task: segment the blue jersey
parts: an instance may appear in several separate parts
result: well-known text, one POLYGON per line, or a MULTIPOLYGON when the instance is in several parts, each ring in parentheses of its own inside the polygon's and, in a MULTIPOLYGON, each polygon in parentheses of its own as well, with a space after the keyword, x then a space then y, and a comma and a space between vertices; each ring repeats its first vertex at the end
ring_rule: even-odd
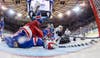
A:
POLYGON ((5 38, 5 42, 6 42, 8 46, 14 48, 15 47, 24 48, 28 48, 36 46, 44 46, 44 42, 43 42, 42 38, 37 37, 33 37, 33 36, 29 39, 27 36, 25 31, 23 30, 22 30, 18 32, 14 35, 12 36, 14 37, 7 37, 5 38), (19 46, 16 46, 16 44, 14 44, 16 41, 17 45, 19 46))

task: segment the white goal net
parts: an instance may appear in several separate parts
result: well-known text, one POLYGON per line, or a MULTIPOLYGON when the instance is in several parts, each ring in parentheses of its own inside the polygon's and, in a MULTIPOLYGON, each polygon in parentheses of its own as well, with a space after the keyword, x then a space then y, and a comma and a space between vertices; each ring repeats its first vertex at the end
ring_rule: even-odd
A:
POLYGON ((100 18, 100 0, 93 0, 93 3, 95 7, 99 18, 100 18))

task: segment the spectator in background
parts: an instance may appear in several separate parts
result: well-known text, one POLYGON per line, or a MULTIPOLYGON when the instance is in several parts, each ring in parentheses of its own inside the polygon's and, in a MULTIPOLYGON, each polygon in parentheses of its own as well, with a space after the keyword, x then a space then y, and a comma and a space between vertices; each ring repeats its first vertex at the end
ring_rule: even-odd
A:
POLYGON ((3 3, 5 3, 5 0, 2 0, 3 3))
POLYGON ((20 0, 15 0, 16 4, 20 4, 20 0))

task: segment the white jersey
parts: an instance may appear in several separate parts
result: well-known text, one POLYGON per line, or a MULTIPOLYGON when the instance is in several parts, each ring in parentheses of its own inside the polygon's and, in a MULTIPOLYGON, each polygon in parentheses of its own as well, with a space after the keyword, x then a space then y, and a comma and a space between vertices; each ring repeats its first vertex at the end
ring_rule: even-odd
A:
POLYGON ((55 28, 54 33, 54 37, 55 39, 59 39, 61 37, 59 36, 58 36, 57 32, 61 30, 59 28, 55 28))
POLYGON ((30 8, 34 11, 36 11, 37 6, 39 6, 39 9, 38 10, 46 11, 50 11, 51 10, 50 7, 50 1, 48 0, 32 0, 31 3, 31 4, 30 8))
POLYGON ((70 30, 66 29, 65 31, 65 35, 70 35, 71 34, 70 30))

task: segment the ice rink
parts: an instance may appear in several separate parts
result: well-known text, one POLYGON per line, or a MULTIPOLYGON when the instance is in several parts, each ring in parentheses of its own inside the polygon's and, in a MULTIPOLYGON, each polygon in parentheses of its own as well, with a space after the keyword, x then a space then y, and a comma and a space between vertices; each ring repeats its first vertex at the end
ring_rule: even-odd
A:
MULTIPOLYGON (((30 1, 28 0, 0 0, 0 15, 2 20, 5 21, 2 25, 6 27, 7 28, 3 28, 1 25, 2 29, 4 32, 3 33, 3 37, 1 34, 0 39, 0 58, 100 58, 100 21, 100 0, 53 0, 35 0, 30 1), (60 44, 55 40, 57 44, 54 45, 58 46, 54 49, 46 49, 41 46, 36 46, 37 44, 36 38, 39 37, 39 38, 41 37, 37 36, 40 32, 36 32, 34 31, 39 31, 37 27, 39 27, 37 26, 36 26, 34 22, 34 21, 32 21, 34 24, 25 24, 28 22, 32 20, 34 20, 37 22, 39 22, 41 26, 42 25, 41 22, 42 24, 45 20, 45 18, 48 22, 43 24, 45 27, 47 23, 52 23, 55 25, 51 27, 48 28, 50 28, 54 27, 56 30, 57 26, 57 25, 61 25, 64 27, 60 28, 59 28, 57 32, 55 32, 55 33, 60 33, 61 35, 62 31, 66 32, 63 30, 65 27, 67 31, 67 27, 71 32, 69 32, 70 34, 63 34, 57 38, 58 35, 53 38, 54 39, 58 39, 59 43, 61 41, 62 43, 66 42, 68 42, 64 44, 60 44), (32 40, 32 44, 34 41, 36 44, 34 47, 30 48, 12 48, 8 47, 8 45, 1 39, 9 36, 11 36, 10 37, 14 35, 14 33, 10 32, 11 30, 16 32, 17 28, 24 26, 23 25, 25 25, 25 27, 26 32, 22 31, 20 32, 22 33, 29 35, 31 34, 33 37, 29 36, 32 40), (5 30, 4 30, 3 29, 8 29, 10 31, 5 30), (59 32, 58 32, 59 30, 59 29, 63 29, 59 32), (36 36, 34 33, 37 33, 36 36), (27 25, 28 27, 27 29, 26 27, 27 25), (35 40, 33 39, 31 38, 35 38, 35 40), (69 42, 66 41, 69 40, 69 42), (39 15, 37 14, 40 13, 39 15), (46 19, 51 19, 49 20, 46 19), (43 20, 42 18, 43 16, 43 20), (7 24, 4 24, 5 23, 7 24)), ((19 44, 20 44, 19 42, 23 43, 25 41, 26 37, 22 38, 24 37, 20 38, 23 39, 25 40, 20 40, 19 36, 17 42, 15 38, 15 37, 13 37, 14 39, 12 40, 16 41, 14 44, 15 45, 19 47, 18 43, 19 44)), ((10 45, 13 44, 10 40, 10 45)), ((49 31, 51 32, 49 33, 54 33, 55 30, 53 32, 49 31)), ((24 27, 23 28, 19 28, 24 30, 24 27)), ((46 44, 44 40, 44 45, 46 44)), ((46 47, 50 46, 48 45, 48 43, 46 47)), ((39 26, 41 28, 42 31, 42 27, 40 26, 39 26)), ((44 38, 47 39, 47 38, 48 37, 44 38)), ((53 46, 51 45, 50 45, 51 47, 53 46)), ((44 26, 43 29, 44 31, 44 26)), ((50 38, 51 40, 51 35, 50 38)), ((56 34, 52 34, 54 35, 56 34)), ((29 46, 28 44, 27 46, 29 46)))
MULTIPOLYGON (((0 58, 100 58, 100 43, 99 42, 93 46, 94 46, 87 48, 86 49, 78 50, 78 51, 72 52, 71 53, 70 52, 63 55, 55 55, 55 56, 25 56, 25 55, 24 56, 15 55, 16 54, 8 53, 8 52, 4 52, 4 51, 2 51, 0 52, 0 58)), ((38 51, 39 53, 36 54, 39 55, 39 54, 44 54, 39 52, 40 52, 43 52, 43 51, 40 51, 40 52, 38 51)), ((39 47, 38 49, 42 50, 39 47)), ((34 52, 34 50, 31 51, 31 52, 34 52)), ((19 50, 19 52, 23 52, 19 50)), ((9 49, 6 49, 6 50, 9 50, 9 49)), ((31 53, 29 52, 30 55, 31 53)), ((50 53, 50 50, 49 50, 50 53)), ((45 53, 45 51, 44 52, 45 53)), ((28 51, 28 50, 27 51, 28 51)), ((23 51, 24 52, 24 51, 23 51)), ((61 51, 60 51, 61 52, 61 51)), ((52 54, 53 54, 53 53, 52 54)))
MULTIPOLYGON (((27 49, 13 48, 9 48, 4 42, 0 42, 0 52, 1 50, 0 54, 0 58, 90 58, 88 57, 95 58, 99 58, 100 57, 99 53, 100 55, 100 45, 99 38, 98 39, 94 39, 94 40, 91 39, 87 39, 83 41, 79 39, 74 42, 75 41, 72 41, 68 44, 63 45, 67 47, 65 48, 57 48, 53 50, 49 50, 45 49, 42 47, 35 47, 27 49)), ((95 30, 93 31, 92 31, 87 34, 86 33, 87 37, 90 36, 94 37, 98 36, 97 33, 99 33, 95 30)), ((6 31, 4 35, 5 35, 12 36, 8 34, 9 32, 6 33, 6 31)))

